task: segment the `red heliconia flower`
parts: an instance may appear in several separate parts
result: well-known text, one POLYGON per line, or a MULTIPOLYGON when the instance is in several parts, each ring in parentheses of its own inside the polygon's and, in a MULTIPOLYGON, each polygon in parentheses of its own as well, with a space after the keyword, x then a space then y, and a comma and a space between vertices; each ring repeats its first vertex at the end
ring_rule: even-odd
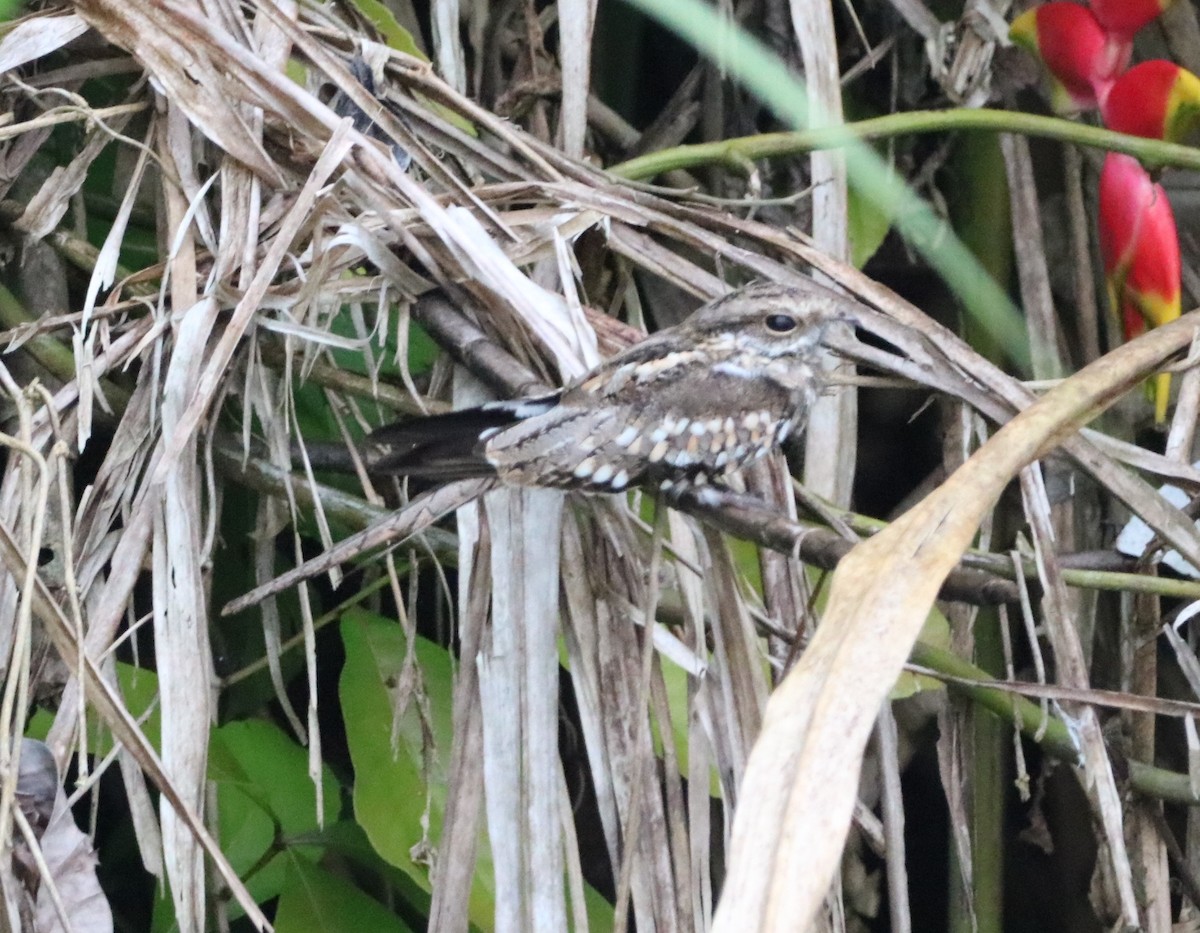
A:
MULTIPOLYGON (((1163 325, 1181 314, 1181 261, 1177 229, 1172 209, 1164 190, 1135 158, 1117 153, 1108 153, 1101 173, 1099 199, 1100 240, 1110 299, 1121 318, 1126 339, 1132 339, 1151 327, 1163 325)), ((1160 423, 1166 420, 1170 380, 1169 374, 1158 374, 1153 383, 1156 421, 1160 423)))
POLYGON ((1140 136, 1177 142, 1184 141, 1200 123, 1200 77, 1167 60, 1150 60, 1134 66, 1118 78, 1102 104, 1104 124, 1111 129, 1140 136))
POLYGON ((1170 4, 1172 0, 1091 0, 1091 8, 1100 24, 1108 31, 1124 38, 1131 39, 1135 33, 1162 13, 1170 4))
POLYGON ((1012 40, 1039 56, 1049 73, 1051 105, 1057 113, 1068 114, 1094 108, 1105 98, 1117 77, 1127 67, 1132 51, 1132 40, 1105 31, 1089 8, 1066 0, 1057 0, 1031 9, 1014 20, 1009 30, 1012 40))

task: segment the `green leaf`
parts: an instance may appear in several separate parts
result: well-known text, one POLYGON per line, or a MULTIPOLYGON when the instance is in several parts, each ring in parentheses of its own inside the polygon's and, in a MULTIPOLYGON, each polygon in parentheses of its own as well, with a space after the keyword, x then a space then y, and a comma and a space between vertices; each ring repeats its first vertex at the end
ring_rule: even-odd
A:
POLYGON ((260 862, 270 849, 276 839, 276 824, 270 813, 250 795, 232 784, 219 788, 219 833, 221 848, 239 876, 243 877, 253 898, 260 903, 278 894, 283 882, 283 866, 276 854, 248 877, 244 877, 260 862))
MULTIPOLYGON (((1011 280, 1015 258, 1012 235, 1010 197, 1003 155, 997 134, 990 133, 965 134, 957 143, 943 175, 942 189, 948 201, 950 219, 955 231, 991 278, 998 283, 1007 283, 1011 280), (979 218, 988 218, 986 223, 979 222, 979 218)), ((1002 348, 977 321, 968 316, 963 320, 963 336, 977 350, 992 360, 1003 360, 1002 348)))
MULTIPOLYGON (((254 572, 256 542, 254 536, 260 494, 232 482, 224 489, 219 531, 223 542, 223 570, 213 576, 211 606, 221 606, 260 583, 254 572)), ((262 659, 267 651, 259 608, 253 607, 231 617, 214 616, 211 630, 219 675, 226 676, 262 659)), ((264 666, 254 674, 225 687, 220 694, 219 720, 226 722, 258 715, 264 705, 276 699, 268 668, 264 666)), ((301 623, 298 593, 294 588, 277 596, 280 619, 280 638, 285 641, 300 631, 301 623)), ((280 659, 283 683, 287 683, 304 670, 303 651, 294 650, 283 653, 280 659)), ((288 554, 276 548, 276 573, 283 572, 294 566, 288 554)), ((314 612, 321 612, 320 594, 313 592, 314 612)))
POLYGON ((418 45, 411 32, 401 25, 389 7, 379 0, 351 0, 351 5, 376 29, 387 45, 428 63, 430 59, 418 45))
MULTIPOLYGON (((143 714, 150 709, 158 694, 158 680, 157 673, 119 661, 116 666, 118 685, 126 706, 133 717, 139 721, 147 738, 155 749, 160 749, 161 716, 157 706, 143 720, 143 714)), ((88 749, 99 759, 108 754, 113 748, 112 736, 108 729, 101 724, 90 707, 87 713, 88 733, 88 749)), ((24 736, 45 741, 55 716, 47 710, 38 708, 27 724, 24 736)))
POLYGON ((331 874, 318 866, 299 861, 289 867, 285 886, 280 898, 274 921, 276 933, 360 933, 365 930, 374 933, 404 933, 413 929, 379 903, 345 880, 331 874))
MULTIPOLYGON (((689 687, 690 674, 675 664, 669 662, 661 664, 667 694, 671 729, 681 775, 686 779, 689 775, 690 734, 689 728, 693 699, 693 694, 689 687)), ((721 799, 723 795, 717 768, 709 767, 709 795, 716 799, 721 799)), ((662 742, 661 725, 655 720, 655 742, 662 742)))
POLYGON ((156 750, 161 748, 161 709, 155 704, 159 689, 157 673, 125 663, 117 663, 118 683, 127 708, 133 717, 140 721, 141 727, 148 740, 156 750))
POLYGON ((761 555, 758 544, 725 534, 725 540, 738 575, 752 591, 762 597, 762 578, 761 555))
MULTIPOLYGON (((388 46, 413 56, 425 62, 431 61, 418 44, 412 33, 399 22, 389 7, 379 0, 350 0, 351 4, 366 19, 373 25, 388 46)), ((414 95, 424 105, 465 132, 477 137, 478 132, 472 123, 454 111, 418 93, 414 95)))
POLYGON ((414 322, 409 325, 409 351, 408 356, 410 372, 416 375, 429 371, 441 353, 441 348, 428 334, 421 326, 414 322))
MULTIPOLYGON (((427 862, 420 853, 437 845, 444 818, 448 761, 452 738, 453 676, 450 656, 442 647, 421 638, 414 647, 424 686, 430 718, 424 730, 415 696, 393 730, 393 702, 406 651, 406 640, 397 622, 360 610, 353 610, 343 615, 341 629, 346 658, 338 685, 355 779, 353 796, 355 816, 379 855, 413 879, 423 890, 431 891, 427 862), (423 828, 428 806, 429 832, 423 828)), ((485 929, 491 929, 494 912, 494 884, 489 851, 481 839, 469 907, 470 920, 485 929)))
MULTIPOLYGON (((352 864, 355 878, 375 879, 362 885, 389 903, 407 905, 407 916, 428 916, 432 901, 429 891, 417 884, 409 875, 382 859, 359 824, 349 819, 344 819, 311 835, 312 840, 324 849, 327 857, 336 857, 352 864), (387 888, 386 897, 381 893, 387 888)), ((477 926, 471 925, 470 930, 477 930, 477 926)))
POLYGON ((855 267, 862 268, 876 252, 886 237, 891 227, 892 220, 889 214, 880 208, 877 202, 865 197, 857 187, 850 187, 848 194, 848 210, 849 236, 851 247, 851 261, 855 267))
POLYGON ((214 730, 211 746, 210 778, 226 786, 239 786, 274 816, 284 834, 301 834, 316 828, 320 822, 336 819, 338 806, 338 785, 327 765, 322 768, 323 811, 318 821, 316 790, 308 774, 308 751, 272 723, 259 720, 231 722, 214 730))
MULTIPOLYGON (((316 861, 322 854, 322 847, 296 841, 318 828, 316 789, 308 774, 308 752, 276 726, 263 720, 231 722, 214 730, 210 743, 209 778, 217 783, 220 840, 224 852, 257 901, 262 902, 278 895, 284 885, 287 866, 299 860, 316 861), (270 856, 273 846, 279 850, 270 856)), ((340 792, 336 781, 327 766, 322 773, 324 823, 336 819, 340 792)))
MULTIPOLYGON (((893 219, 876 201, 865 197, 857 187, 850 186, 848 192, 848 230, 851 248, 851 261, 856 268, 863 268, 880 247, 891 228, 893 219)), ((880 115, 871 104, 860 99, 855 94, 847 93, 842 96, 847 121, 858 121, 880 115)), ((890 159, 885 161, 889 174, 896 175, 890 159)))
MULTIPOLYGON (((408 328, 408 345, 407 360, 410 373, 416 377, 429 371, 441 353, 441 348, 417 323, 410 321, 408 328)), ((394 380, 399 380, 401 370, 395 361, 398 349, 396 329, 394 324, 383 337, 382 345, 372 338, 372 351, 379 362, 378 372, 380 376, 394 380)), ((330 352, 338 368, 361 375, 369 375, 364 354, 360 349, 347 349, 335 348, 330 352)), ((337 336, 352 340, 361 340, 365 335, 356 323, 348 308, 344 307, 329 321, 329 331, 337 336)))
MULTIPOLYGON (((341 628, 346 657, 338 687, 355 774, 354 799, 355 818, 379 856, 417 883, 422 891, 431 891, 428 870, 420 851, 437 845, 444 819, 448 759, 453 735, 453 667, 451 655, 438 644, 418 637, 414 650, 421 670, 429 718, 423 729, 415 698, 393 729, 393 702, 406 651, 406 640, 397 622, 357 609, 343 614, 341 628), (428 799, 430 831, 426 832, 421 823, 428 799)), ((493 929, 495 905, 493 867, 486 839, 480 839, 468 912, 472 925, 484 930, 493 929)), ((592 929, 612 928, 612 905, 585 883, 585 905, 592 929)), ((352 838, 335 828, 322 835, 336 847, 335 836, 348 843, 352 838)))

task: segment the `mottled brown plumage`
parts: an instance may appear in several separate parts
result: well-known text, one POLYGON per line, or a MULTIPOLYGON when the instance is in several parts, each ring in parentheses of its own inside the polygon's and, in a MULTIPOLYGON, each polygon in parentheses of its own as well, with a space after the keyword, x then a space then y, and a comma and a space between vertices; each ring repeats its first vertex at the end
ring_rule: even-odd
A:
POLYGON ((508 484, 615 492, 636 484, 667 489, 678 483, 699 484, 715 481, 765 453, 801 429, 823 381, 816 356, 828 325, 852 319, 854 303, 825 289, 758 284, 709 303, 676 327, 665 329, 606 362, 561 392, 537 398, 506 402, 383 427, 368 438, 367 455, 373 470, 445 480, 495 475, 508 484))

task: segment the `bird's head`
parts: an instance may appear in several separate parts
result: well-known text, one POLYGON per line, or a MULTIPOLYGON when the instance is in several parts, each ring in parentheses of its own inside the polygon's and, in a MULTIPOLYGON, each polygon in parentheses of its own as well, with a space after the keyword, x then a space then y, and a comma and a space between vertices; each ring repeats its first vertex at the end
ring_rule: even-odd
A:
POLYGON ((747 287, 702 307, 684 325, 694 333, 697 343, 723 344, 730 342, 742 350, 771 358, 810 354, 821 346, 829 327, 836 323, 856 324, 855 304, 852 300, 815 284, 809 288, 771 283, 747 287))

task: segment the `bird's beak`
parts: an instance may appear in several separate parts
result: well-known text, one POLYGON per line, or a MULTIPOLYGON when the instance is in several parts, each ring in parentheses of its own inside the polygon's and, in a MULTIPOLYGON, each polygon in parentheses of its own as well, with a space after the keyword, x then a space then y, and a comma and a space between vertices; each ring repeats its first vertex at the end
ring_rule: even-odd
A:
POLYGON ((859 317, 849 310, 840 310, 822 324, 817 343, 832 351, 839 352, 857 342, 855 336, 855 329, 860 323, 859 317))

